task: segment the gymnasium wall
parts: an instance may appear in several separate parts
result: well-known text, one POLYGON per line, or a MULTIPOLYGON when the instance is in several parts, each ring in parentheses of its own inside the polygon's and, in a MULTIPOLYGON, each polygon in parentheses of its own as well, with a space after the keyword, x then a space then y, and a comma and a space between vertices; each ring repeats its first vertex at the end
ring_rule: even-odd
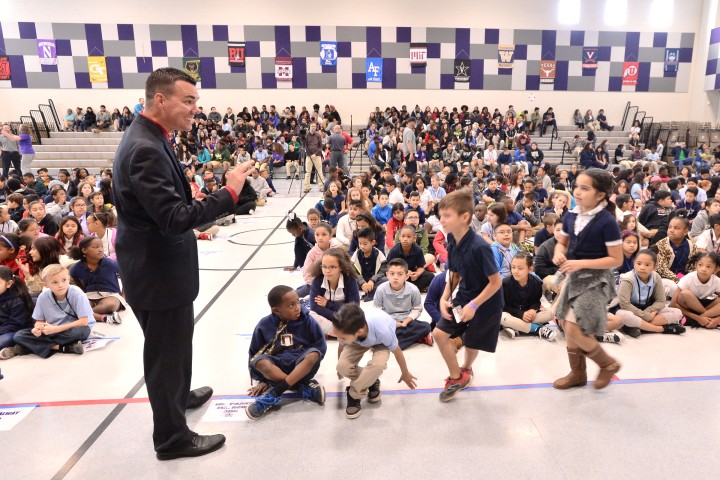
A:
POLYGON ((511 10, 486 7, 483 2, 467 2, 467 6, 437 9, 437 2, 419 0, 404 11, 385 15, 386 2, 367 1, 357 6, 343 2, 330 6, 322 2, 274 2, 271 8, 245 3, 229 8, 204 9, 195 2, 151 3, 129 0, 119 4, 92 4, 67 0, 59 12, 56 2, 29 0, 5 9, 0 25, 5 49, 17 74, 12 94, 0 88, 0 118, 14 117, 51 96, 59 108, 93 105, 132 106, 142 94, 143 71, 167 65, 181 67, 185 56, 200 58, 201 105, 236 108, 251 104, 304 105, 332 103, 343 113, 346 124, 352 114, 355 126, 365 121, 367 111, 376 105, 483 105, 503 107, 510 103, 522 108, 554 106, 562 123, 570 123, 569 117, 575 108, 605 109, 611 119, 618 122, 627 101, 633 101, 657 119, 697 119, 714 116, 704 89, 708 40, 703 37, 700 18, 712 0, 676 1, 672 23, 661 28, 648 21, 649 0, 629 1, 627 25, 612 28, 603 21, 604 2, 583 1, 580 25, 564 26, 557 24, 557 1, 514 2, 511 10), (36 42, 37 38, 54 38, 57 42, 58 66, 40 66, 36 42), (88 55, 106 56, 108 83, 93 83, 88 80, 88 55), (227 40, 246 42, 246 66, 229 67, 227 57, 227 40), (336 67, 320 67, 319 41, 337 41, 338 62, 336 67), (383 83, 366 83, 366 56, 383 57, 383 83), (293 81, 276 81, 274 56, 292 56, 293 81), (427 64, 419 68, 409 66, 410 42, 427 45, 427 64), (498 70, 498 45, 514 44, 513 69, 498 70), (471 69, 469 82, 455 82, 454 59, 468 59, 471 69), (598 68, 583 69, 583 47, 598 47, 598 68), (622 85, 626 62, 638 62, 637 85, 622 85), (540 80, 540 62, 555 61, 554 79, 540 80), (667 49, 678 49, 677 71, 665 68, 667 49))

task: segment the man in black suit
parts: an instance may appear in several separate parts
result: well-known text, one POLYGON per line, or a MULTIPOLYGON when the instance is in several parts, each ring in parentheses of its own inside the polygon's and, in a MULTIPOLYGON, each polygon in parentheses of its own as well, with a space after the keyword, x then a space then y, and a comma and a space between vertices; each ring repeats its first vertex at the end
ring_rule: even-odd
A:
POLYGON ((225 441, 224 435, 199 435, 188 429, 185 416, 185 408, 197 408, 212 397, 212 390, 207 386, 190 392, 192 369, 192 341, 194 326, 193 304, 199 289, 198 251, 193 227, 208 223, 232 213, 253 162, 243 163, 227 174, 227 186, 202 201, 192 201, 190 187, 168 142, 168 132, 190 130, 197 107, 198 94, 194 79, 181 71, 171 68, 162 68, 153 72, 147 79, 145 109, 127 129, 117 151, 113 169, 113 194, 118 216, 116 251, 127 300, 132 307, 144 333, 144 372, 154 420, 153 440, 158 460, 204 455, 221 447, 225 441))

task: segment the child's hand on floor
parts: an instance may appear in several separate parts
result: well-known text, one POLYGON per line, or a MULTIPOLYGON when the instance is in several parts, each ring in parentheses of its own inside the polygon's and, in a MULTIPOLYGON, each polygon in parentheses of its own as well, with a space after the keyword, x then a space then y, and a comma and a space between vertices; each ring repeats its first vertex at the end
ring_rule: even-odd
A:
POLYGON ((254 397, 259 396, 265 392, 268 388, 268 384, 264 382, 260 382, 259 384, 248 389, 248 395, 252 396, 254 397))

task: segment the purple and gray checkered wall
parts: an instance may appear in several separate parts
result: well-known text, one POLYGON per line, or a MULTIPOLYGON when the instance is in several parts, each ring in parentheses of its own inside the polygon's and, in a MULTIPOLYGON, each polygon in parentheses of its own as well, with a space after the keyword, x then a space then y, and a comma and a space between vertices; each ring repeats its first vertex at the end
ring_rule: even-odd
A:
POLYGON ((720 26, 711 31, 705 79, 705 90, 720 90, 720 26))
POLYGON ((147 74, 156 68, 168 66, 182 68, 182 57, 200 57, 201 88, 234 89, 300 88, 315 89, 373 88, 394 89, 465 89, 512 90, 685 92, 689 89, 694 33, 637 32, 411 27, 201 25, 88 24, 18 22, 0 22, 0 55, 7 55, 12 75, 10 80, 0 81, 0 88, 142 88, 147 74), (106 57, 108 83, 90 83, 87 55, 106 57), (55 39, 57 65, 40 65, 37 39, 55 39), (246 66, 230 67, 227 57, 227 41, 246 43, 246 66), (291 82, 278 82, 275 78, 275 56, 292 56, 293 78, 291 82), (366 57, 381 57, 383 61, 383 81, 377 84, 366 83, 366 57), (320 66, 320 41, 337 42, 337 66, 320 66), (410 66, 410 42, 427 44, 427 64, 420 68, 410 66), (498 69, 498 45, 514 44, 513 69, 498 69), (468 82, 455 82, 454 59, 466 59, 471 67, 468 82), (555 78, 549 85, 540 81, 541 60, 556 60, 555 78), (623 85, 624 62, 638 62, 637 83, 631 86, 623 85), (584 47, 597 47, 597 68, 583 68, 584 47), (678 49, 677 71, 665 69, 666 49, 678 49))

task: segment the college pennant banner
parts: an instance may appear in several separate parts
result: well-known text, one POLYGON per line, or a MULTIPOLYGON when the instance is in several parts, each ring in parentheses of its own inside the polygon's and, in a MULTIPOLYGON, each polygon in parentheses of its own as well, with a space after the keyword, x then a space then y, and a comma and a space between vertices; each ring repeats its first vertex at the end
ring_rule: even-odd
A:
POLYGON ((383 58, 366 58, 366 83, 381 83, 383 76, 383 58))
POLYGON ((540 73, 540 84, 554 84, 556 73, 556 60, 542 60, 539 67, 540 73))
POLYGON ((57 65, 57 53, 55 40, 51 39, 37 39, 37 50, 41 65, 57 65))
POLYGON ((336 66, 337 64, 338 53, 337 52, 337 42, 330 42, 320 41, 320 60, 321 66, 336 66))
POLYGON ((228 42, 228 61, 230 66, 239 67, 245 67, 245 42, 228 42))
POLYGON ((293 72, 292 57, 275 57, 275 79, 278 81, 291 81, 293 77, 293 72))
POLYGON ((104 56, 88 56, 88 69, 90 81, 92 83, 104 83, 108 82, 106 60, 104 56))
POLYGON ((6 55, 0 55, 0 80, 11 80, 11 70, 10 66, 9 59, 6 55))
POLYGON ((410 43, 410 61, 411 67, 422 67, 426 66, 427 62, 427 43, 410 43))
POLYGON ((515 45, 504 45, 500 44, 502 45, 498 45, 498 69, 512 69, 514 61, 514 55, 515 45))
POLYGON ((680 50, 677 48, 669 48, 665 50, 665 59, 664 72, 677 72, 679 65, 679 56, 680 50))
POLYGON ((200 69, 200 64, 201 60, 197 57, 183 57, 182 59, 183 71, 189 75, 197 82, 201 82, 200 69))
POLYGON ((624 62, 623 69, 622 81, 622 85, 627 86, 633 86, 637 85, 639 73, 639 62, 624 62))
POLYGON ((598 65, 598 47, 583 47, 582 69, 597 69, 598 65))
POLYGON ((470 76, 470 60, 464 59, 454 59, 454 78, 455 82, 465 83, 469 82, 470 76))

